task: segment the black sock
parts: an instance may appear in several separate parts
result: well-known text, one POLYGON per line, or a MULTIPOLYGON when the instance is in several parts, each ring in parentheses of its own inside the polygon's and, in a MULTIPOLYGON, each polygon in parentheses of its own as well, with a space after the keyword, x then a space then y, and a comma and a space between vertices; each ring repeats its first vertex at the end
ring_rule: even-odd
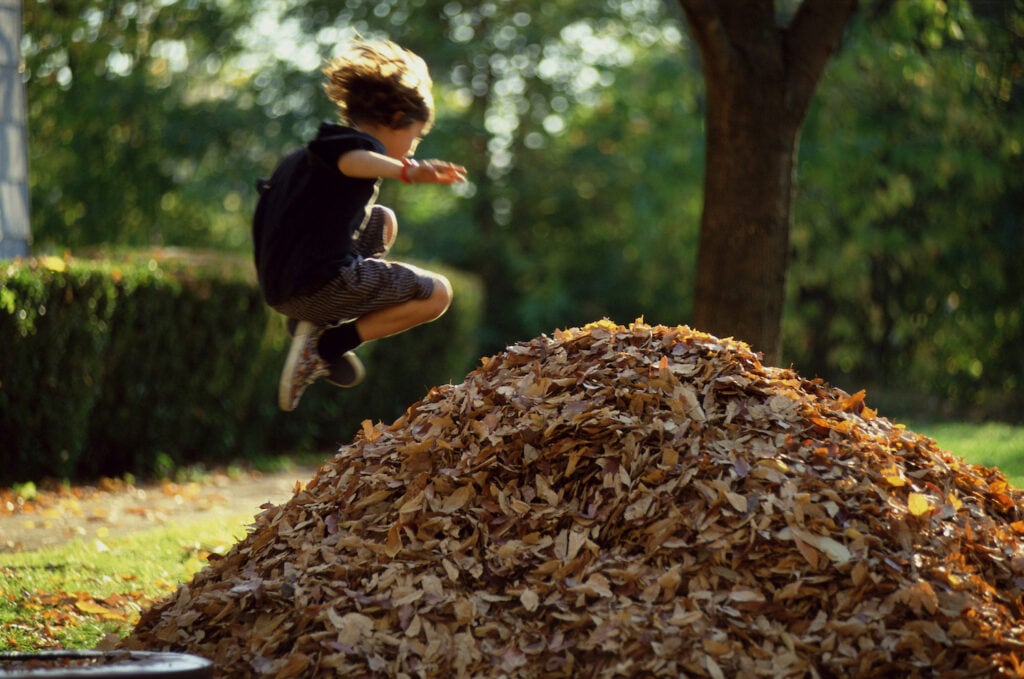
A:
POLYGON ((332 363, 338 360, 343 354, 356 348, 362 343, 354 322, 350 322, 335 327, 329 328, 321 335, 317 347, 317 351, 322 359, 328 363, 332 363))

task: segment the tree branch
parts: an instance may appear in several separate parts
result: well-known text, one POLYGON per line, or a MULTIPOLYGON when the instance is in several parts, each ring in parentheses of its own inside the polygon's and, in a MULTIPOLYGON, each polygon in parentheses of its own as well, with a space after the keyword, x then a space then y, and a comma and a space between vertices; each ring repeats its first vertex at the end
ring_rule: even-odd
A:
POLYGON ((832 54, 838 49, 845 26, 857 7, 859 0, 804 0, 783 36, 783 55, 786 71, 786 105, 797 120, 802 120, 824 69, 832 54))
POLYGON ((731 46, 721 21, 715 0, 678 0, 683 10, 695 40, 701 52, 703 69, 705 73, 705 82, 709 84, 713 83, 713 78, 721 77, 730 58, 731 46))

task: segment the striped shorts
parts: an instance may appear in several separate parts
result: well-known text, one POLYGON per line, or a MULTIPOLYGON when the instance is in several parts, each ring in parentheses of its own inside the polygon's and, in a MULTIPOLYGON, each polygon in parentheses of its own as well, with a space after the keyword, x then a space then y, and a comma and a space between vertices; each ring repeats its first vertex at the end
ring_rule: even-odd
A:
POLYGON ((368 220, 353 238, 353 251, 358 255, 355 261, 339 270, 335 278, 312 293, 297 296, 272 308, 288 317, 320 326, 328 326, 350 321, 377 310, 394 306, 413 299, 426 299, 432 295, 435 279, 426 271, 409 264, 381 259, 387 252, 389 244, 385 240, 385 212, 375 205, 368 220))

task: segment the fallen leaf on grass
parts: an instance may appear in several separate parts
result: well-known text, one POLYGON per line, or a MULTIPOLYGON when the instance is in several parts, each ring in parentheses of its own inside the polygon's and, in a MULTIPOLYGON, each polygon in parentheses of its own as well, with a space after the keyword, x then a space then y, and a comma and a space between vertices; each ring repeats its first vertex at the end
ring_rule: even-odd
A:
POLYGON ((85 600, 75 602, 75 607, 79 612, 106 620, 117 620, 127 622, 129 618, 123 611, 112 609, 106 606, 101 605, 92 600, 85 600))
MULTIPOLYGON (((33 637, 32 648, 58 648, 62 645, 60 639, 67 631, 81 626, 90 620, 122 624, 126 628, 137 621, 141 610, 153 604, 155 598, 136 591, 116 593, 100 598, 86 592, 57 592, 35 591, 9 596, 23 614, 17 615, 17 622, 0 622, 0 636, 16 630, 33 637)), ((169 585, 163 589, 170 589, 169 585)))

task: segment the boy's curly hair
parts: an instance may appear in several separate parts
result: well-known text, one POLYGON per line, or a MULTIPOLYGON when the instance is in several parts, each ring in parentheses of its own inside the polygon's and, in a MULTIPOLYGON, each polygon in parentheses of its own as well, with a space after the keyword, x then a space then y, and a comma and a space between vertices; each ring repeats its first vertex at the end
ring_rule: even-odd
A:
POLYGON ((339 116, 350 125, 362 122, 382 125, 395 129, 405 127, 417 121, 425 123, 429 130, 434 118, 434 104, 431 92, 432 82, 426 63, 416 54, 390 41, 356 41, 341 55, 329 61, 322 71, 327 79, 323 86, 327 95, 339 107, 339 116))

